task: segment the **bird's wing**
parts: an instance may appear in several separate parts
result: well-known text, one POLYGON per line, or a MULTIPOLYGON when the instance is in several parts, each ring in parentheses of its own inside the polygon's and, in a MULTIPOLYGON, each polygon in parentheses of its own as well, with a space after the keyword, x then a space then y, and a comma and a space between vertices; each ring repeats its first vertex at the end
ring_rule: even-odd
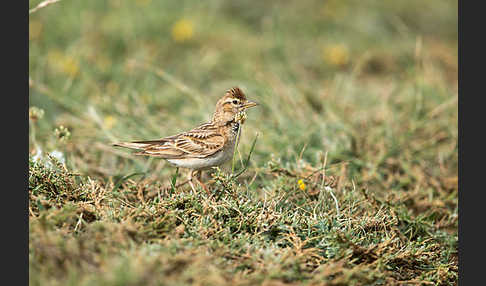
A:
POLYGON ((221 150, 225 143, 225 137, 219 132, 219 128, 210 123, 205 123, 189 131, 172 136, 156 140, 144 141, 138 141, 126 143, 118 143, 114 145, 124 147, 135 149, 139 149, 142 151, 133 154, 140 155, 146 155, 160 157, 167 159, 192 158, 204 158, 213 154, 221 150))

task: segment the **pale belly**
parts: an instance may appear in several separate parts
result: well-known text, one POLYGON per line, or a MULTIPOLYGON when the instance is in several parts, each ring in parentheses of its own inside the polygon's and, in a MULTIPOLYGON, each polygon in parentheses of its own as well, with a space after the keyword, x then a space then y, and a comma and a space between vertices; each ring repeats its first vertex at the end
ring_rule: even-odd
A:
POLYGON ((234 143, 226 149, 224 149, 217 153, 209 157, 203 158, 198 158, 176 159, 167 159, 167 161, 174 165, 179 167, 191 169, 196 170, 206 169, 214 166, 218 166, 223 164, 232 158, 234 149, 234 143))

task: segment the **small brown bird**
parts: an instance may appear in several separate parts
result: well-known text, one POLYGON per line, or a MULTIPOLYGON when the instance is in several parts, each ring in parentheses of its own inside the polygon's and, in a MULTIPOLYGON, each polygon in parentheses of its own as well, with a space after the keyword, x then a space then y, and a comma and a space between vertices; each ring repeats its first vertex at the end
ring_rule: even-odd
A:
POLYGON ((201 171, 212 167, 221 165, 233 158, 234 149, 237 144, 237 140, 240 129, 246 118, 245 110, 258 104, 248 100, 240 88, 234 87, 226 92, 224 96, 217 102, 215 111, 210 122, 202 124, 189 131, 160 139, 147 141, 122 142, 112 145, 117 146, 141 150, 133 154, 138 155, 154 156, 165 159, 172 164, 178 167, 187 168, 191 170, 188 182, 193 190, 196 191, 192 181, 194 177, 209 195, 209 191, 200 179, 201 171))

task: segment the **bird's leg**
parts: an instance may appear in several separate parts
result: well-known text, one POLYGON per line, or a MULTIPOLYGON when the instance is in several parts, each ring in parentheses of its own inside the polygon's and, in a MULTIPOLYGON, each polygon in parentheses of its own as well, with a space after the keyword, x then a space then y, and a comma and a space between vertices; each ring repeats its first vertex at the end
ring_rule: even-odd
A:
POLYGON ((189 177, 188 182, 191 187, 191 188, 195 195, 197 193, 194 185, 193 182, 192 183, 194 173, 198 171, 195 170, 191 170, 190 173, 189 177))
POLYGON ((197 171, 197 175, 195 177, 197 182, 199 183, 209 196, 211 196, 211 194, 209 190, 205 185, 200 179, 201 175, 201 171, 197 171))

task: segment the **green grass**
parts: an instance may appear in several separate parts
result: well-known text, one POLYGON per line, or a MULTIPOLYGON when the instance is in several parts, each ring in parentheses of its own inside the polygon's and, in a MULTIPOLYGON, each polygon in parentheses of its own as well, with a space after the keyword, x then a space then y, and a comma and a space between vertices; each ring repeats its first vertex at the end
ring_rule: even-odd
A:
MULTIPOLYGON (((31 285, 380 285, 415 284, 458 285, 458 261, 457 36, 457 1, 285 1, 127 1, 63 0, 29 14, 29 148, 29 277, 31 285), (208 120, 219 97, 236 84, 261 105, 249 111, 238 149, 233 172, 231 164, 208 174, 212 199, 201 188, 195 194, 187 187, 174 190, 171 183, 185 179, 186 169, 177 170, 162 159, 132 156, 125 150, 109 146, 112 142, 161 138, 208 120), (176 25, 182 23, 182 32, 172 33, 176 25)), ((31 9, 42 1, 28 1, 31 9)))

